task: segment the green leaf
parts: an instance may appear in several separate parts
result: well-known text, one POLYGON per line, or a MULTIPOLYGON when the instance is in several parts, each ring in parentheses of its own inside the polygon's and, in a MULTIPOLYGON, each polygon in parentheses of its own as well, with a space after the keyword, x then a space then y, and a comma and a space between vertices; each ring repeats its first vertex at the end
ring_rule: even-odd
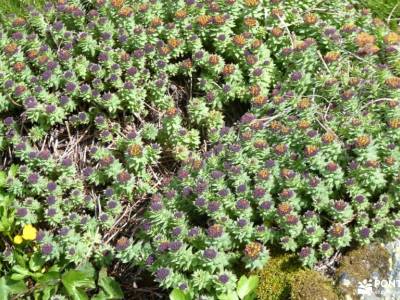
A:
POLYGON ((10 278, 13 280, 17 281, 22 280, 27 277, 29 276, 27 275, 18 273, 15 273, 11 274, 10 278))
POLYGON ((45 262, 45 261, 39 253, 35 253, 31 258, 29 262, 29 266, 30 270, 35 272, 41 269, 45 262))
POLYGON ((52 286, 44 288, 42 292, 42 296, 41 300, 50 300, 52 295, 56 294, 57 292, 57 287, 50 287, 52 286))
POLYGON ((18 171, 19 167, 17 164, 12 164, 10 167, 10 168, 8 172, 8 176, 13 177, 15 177, 18 171))
POLYGON ((0 171, 0 188, 4 187, 6 186, 7 176, 5 172, 4 171, 0 171))
POLYGON ((15 251, 14 252, 14 258, 18 264, 20 266, 25 267, 26 265, 27 259, 24 259, 27 257, 20 254, 15 251))
POLYGON ((107 300, 109 299, 105 293, 103 292, 105 291, 100 291, 100 292, 91 298, 91 300, 107 300))
POLYGON ((35 272, 37 273, 32 273, 31 276, 36 282, 41 278, 45 275, 44 274, 40 272, 35 272))
POLYGON ((187 300, 188 298, 187 296, 182 290, 175 288, 170 294, 169 296, 170 300, 187 300))
POLYGON ((0 278, 0 300, 8 300, 10 295, 26 293, 27 289, 23 281, 14 281, 4 276, 0 278))
POLYGON ((84 290, 90 288, 95 288, 95 283, 93 277, 90 277, 90 274, 80 271, 75 270, 71 270, 62 275, 61 280, 69 296, 74 300, 85 300, 89 299, 84 290))
POLYGON ((247 295, 254 291, 257 287, 259 282, 259 280, 258 276, 254 275, 253 275, 248 278, 244 275, 240 278, 240 279, 238 283, 237 292, 240 298, 241 299, 242 299, 247 295))
POLYGON ((258 297, 257 296, 256 292, 252 292, 252 293, 245 296, 243 300, 254 300, 258 297))
POLYGON ((94 279, 95 278, 95 274, 96 272, 94 268, 91 263, 87 263, 81 266, 81 267, 76 270, 82 272, 86 275, 86 276, 94 279))
POLYGON ((30 275, 30 271, 24 267, 19 265, 14 265, 12 268, 12 270, 20 274, 28 276, 30 275))
POLYGON ((106 299, 123 299, 123 293, 120 286, 117 281, 116 281, 111 277, 107 276, 107 273, 106 268, 102 268, 100 272, 99 273, 98 285, 102 288, 107 295, 109 297, 106 299))
POLYGON ((42 294, 41 291, 42 290, 36 289, 33 291, 34 300, 40 300, 41 294, 42 294))
POLYGON ((24 293, 28 290, 24 282, 22 281, 16 281, 6 278, 6 281, 12 295, 13 294, 20 294, 24 293))
POLYGON ((55 272, 52 271, 44 273, 42 277, 37 280, 39 281, 37 281, 39 284, 48 286, 49 285, 58 285, 58 283, 60 280, 60 274, 59 272, 55 272))
POLYGON ((218 298, 220 300, 237 300, 239 299, 236 292, 233 292, 231 291, 227 294, 219 295, 218 298))
POLYGON ((9 233, 14 222, 14 215, 12 212, 10 207, 12 203, 12 199, 9 195, 3 194, 0 193, 0 218, 1 216, 0 223, 0 232, 5 232, 6 234, 9 233))
POLYGON ((59 273, 61 269, 59 265, 56 264, 52 266, 48 269, 48 272, 55 272, 59 273))

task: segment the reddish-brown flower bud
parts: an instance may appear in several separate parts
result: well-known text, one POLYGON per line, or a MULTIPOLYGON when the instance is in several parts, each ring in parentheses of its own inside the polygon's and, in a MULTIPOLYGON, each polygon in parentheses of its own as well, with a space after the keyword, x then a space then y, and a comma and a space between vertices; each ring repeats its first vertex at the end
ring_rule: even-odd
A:
POLYGON ((257 24, 257 20, 254 18, 250 17, 246 17, 244 20, 244 24, 248 27, 255 27, 257 24))
POLYGON ((311 13, 307 14, 306 14, 303 19, 305 24, 310 25, 314 25, 317 21, 318 19, 316 15, 311 13))
POLYGON ((258 173, 258 178, 265 180, 268 179, 270 174, 268 169, 261 169, 258 173))
POLYGON ((263 247, 262 244, 261 244, 257 242, 251 242, 245 246, 244 252, 245 256, 249 257, 251 259, 255 259, 259 256, 262 251, 263 247))
POLYGON ((386 79, 385 83, 391 88, 395 89, 399 89, 400 87, 400 77, 391 77, 387 79, 386 79))
POLYGON ((283 35, 283 31, 284 31, 282 28, 278 27, 273 27, 271 31, 271 32, 274 37, 281 37, 283 35))
POLYGON ((217 65, 219 62, 219 56, 214 54, 213 54, 211 55, 210 55, 209 59, 209 63, 212 65, 217 65))
POLYGON ((400 35, 394 32, 391 32, 384 36, 384 42, 389 45, 398 44, 400 41, 400 35))
POLYGON ((211 22, 212 18, 210 16, 206 15, 202 15, 197 18, 197 22, 200 26, 204 27, 208 25, 211 22))
POLYGON ((308 129, 310 126, 310 122, 307 120, 300 120, 297 125, 299 129, 308 129))
POLYGON ((141 145, 137 144, 134 144, 130 146, 128 152, 129 150, 129 154, 134 157, 137 157, 141 155, 143 150, 141 145))
POLYGON ((244 3, 247 7, 255 7, 259 5, 259 0, 245 0, 244 3))
POLYGON ((15 43, 9 43, 11 44, 7 44, 4 48, 4 52, 8 55, 12 55, 16 53, 18 48, 18 45, 15 43))
POLYGON ((310 157, 315 156, 318 152, 318 147, 314 145, 308 145, 306 146, 304 151, 305 155, 310 157))
POLYGON ((367 147, 370 143, 370 137, 366 135, 362 135, 358 137, 357 137, 355 141, 356 146, 359 148, 363 148, 367 147))
POLYGON ((302 98, 297 104, 297 106, 298 108, 303 110, 309 108, 311 106, 311 102, 309 98, 302 98))
POLYGON ((343 237, 345 229, 343 225, 339 224, 334 224, 331 229, 331 234, 336 237, 343 237))
POLYGON ((400 127, 400 118, 393 118, 388 121, 388 126, 393 129, 399 129, 400 127))
POLYGON ((233 38, 233 42, 236 46, 241 47, 243 47, 246 43, 246 38, 241 34, 237 35, 236 34, 233 38))
POLYGON ((327 63, 331 63, 337 61, 340 57, 340 53, 336 51, 331 51, 325 54, 324 59, 327 63))
POLYGON ((376 39, 375 38, 374 36, 369 34, 365 32, 361 32, 356 36, 355 41, 356 43, 360 48, 366 46, 366 45, 370 45, 375 44, 376 39))
POLYGON ((329 132, 325 133, 322 137, 322 141, 326 144, 328 144, 332 143, 335 139, 335 135, 329 132))
POLYGON ((280 203, 277 208, 278 213, 282 216, 284 216, 288 214, 292 211, 292 209, 291 205, 287 202, 282 202, 284 203, 280 203))
POLYGON ((184 9, 183 9, 176 11, 175 16, 178 19, 183 19, 187 17, 187 11, 184 9))
POLYGON ((121 8, 124 4, 125 1, 123 0, 111 0, 111 5, 115 8, 121 8))

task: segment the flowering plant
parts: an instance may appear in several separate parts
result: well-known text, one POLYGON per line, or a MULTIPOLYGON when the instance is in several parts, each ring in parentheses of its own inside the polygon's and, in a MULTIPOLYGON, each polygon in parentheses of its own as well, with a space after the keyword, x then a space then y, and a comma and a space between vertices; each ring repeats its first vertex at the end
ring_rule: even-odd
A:
MULTIPOLYGON (((267 21, 280 27, 273 27, 269 47, 283 56, 277 58, 289 68, 283 70, 282 79, 262 101, 254 100, 251 108, 233 128, 224 127, 219 130, 212 147, 200 157, 194 155, 188 158, 161 194, 152 198, 143 227, 146 254, 134 259, 154 273, 161 286, 179 288, 193 296, 215 298, 234 290, 237 274, 235 269, 237 265, 250 269, 261 267, 268 258, 268 248, 277 246, 283 251, 295 252, 306 267, 310 266, 352 245, 364 244, 394 236, 398 224, 399 180, 399 116, 398 71, 393 63, 398 54, 400 37, 364 11, 360 12, 346 4, 338 18, 332 19, 328 16, 305 12, 308 8, 290 13, 286 3, 274 1, 267 21), (207 259, 214 260, 210 266, 207 259)), ((133 244, 122 251, 121 258, 133 255, 133 244)), ((325 9, 330 10, 330 4, 320 4, 325 9)))
MULTIPOLYGON (((208 1, 59 0, 45 6, 42 13, 31 7, 25 18, 10 16, 0 26, 0 152, 2 166, 8 173, 0 176, 1 196, 6 200, 0 205, 1 221, 0 231, 7 235, 2 260, 6 266, 0 285, 6 285, 10 271, 18 281, 32 280, 40 286, 41 270, 58 272, 56 278, 62 282, 64 294, 75 298, 97 285, 103 288, 98 297, 113 297, 103 285, 110 282, 104 271, 114 257, 145 268, 154 274, 161 287, 172 288, 187 297, 198 299, 235 299, 255 296, 241 292, 243 270, 251 271, 262 267, 268 259, 270 248, 296 253, 305 266, 311 266, 354 244, 367 244, 375 240, 397 237, 400 233, 399 202, 400 117, 399 36, 366 10, 358 10, 347 1, 288 1, 230 0, 208 1), (134 202, 138 205, 151 197, 141 231, 132 238, 117 235, 134 202), (178 170, 171 180, 166 180, 166 166, 173 168, 178 164, 178 170), (91 263, 101 270, 97 277, 91 263)), ((37 292, 44 298, 59 291, 58 283, 37 292)))

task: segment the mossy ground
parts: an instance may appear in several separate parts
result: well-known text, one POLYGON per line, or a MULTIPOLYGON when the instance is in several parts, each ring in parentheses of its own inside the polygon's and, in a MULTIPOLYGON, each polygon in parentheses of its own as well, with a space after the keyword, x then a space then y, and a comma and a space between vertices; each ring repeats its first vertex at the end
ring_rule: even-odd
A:
POLYGON ((318 272, 313 270, 303 268, 295 256, 291 255, 280 255, 272 258, 263 269, 258 274, 260 277, 260 283, 257 291, 258 299, 263 300, 321 300, 335 300, 339 298, 330 280, 325 277, 318 272))
POLYGON ((290 295, 290 279, 293 274, 300 269, 301 265, 300 265, 295 257, 290 255, 284 255, 280 256, 271 258, 267 264, 258 274, 260 277, 260 282, 257 293, 260 300, 284 300, 289 299, 290 295))
POLYGON ((336 287, 332 281, 317 271, 303 268, 297 258, 293 255, 279 255, 273 256, 264 268, 257 273, 260 277, 260 283, 257 291, 258 299, 263 300, 335 300, 342 299, 344 295, 356 296, 357 283, 370 278, 374 272, 379 274, 383 279, 389 271, 389 263, 390 255, 384 247, 378 244, 372 244, 372 245, 361 247, 351 250, 342 257, 336 272, 335 280, 339 282, 344 273, 350 279, 353 284, 347 287, 341 285, 336 287))
POLYGON ((331 281, 318 272, 313 270, 301 270, 294 273, 291 279, 291 290, 290 299, 293 300, 338 300, 339 296, 335 290, 331 281))

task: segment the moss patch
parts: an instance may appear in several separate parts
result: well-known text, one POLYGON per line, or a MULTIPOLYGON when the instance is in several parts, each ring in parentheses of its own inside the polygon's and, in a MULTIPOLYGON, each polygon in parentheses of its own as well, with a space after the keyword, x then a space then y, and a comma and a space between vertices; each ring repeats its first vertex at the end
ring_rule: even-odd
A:
POLYGON ((291 282, 291 300, 312 300, 316 299, 323 300, 338 300, 339 298, 337 294, 331 281, 322 275, 318 272, 313 270, 299 270, 292 275, 291 282))
POLYGON ((301 264, 295 256, 286 254, 277 256, 271 258, 264 268, 256 273, 260 278, 260 283, 257 292, 258 299, 263 300, 316 300, 338 300, 339 298, 334 286, 330 280, 318 272, 313 270, 303 268, 301 264))
POLYGON ((258 299, 263 300, 285 300, 289 299, 291 291, 290 290, 290 285, 291 281, 290 279, 294 274, 297 271, 301 268, 301 265, 295 257, 291 255, 284 255, 280 256, 271 258, 264 268, 257 273, 260 277, 260 283, 257 291, 258 299))

